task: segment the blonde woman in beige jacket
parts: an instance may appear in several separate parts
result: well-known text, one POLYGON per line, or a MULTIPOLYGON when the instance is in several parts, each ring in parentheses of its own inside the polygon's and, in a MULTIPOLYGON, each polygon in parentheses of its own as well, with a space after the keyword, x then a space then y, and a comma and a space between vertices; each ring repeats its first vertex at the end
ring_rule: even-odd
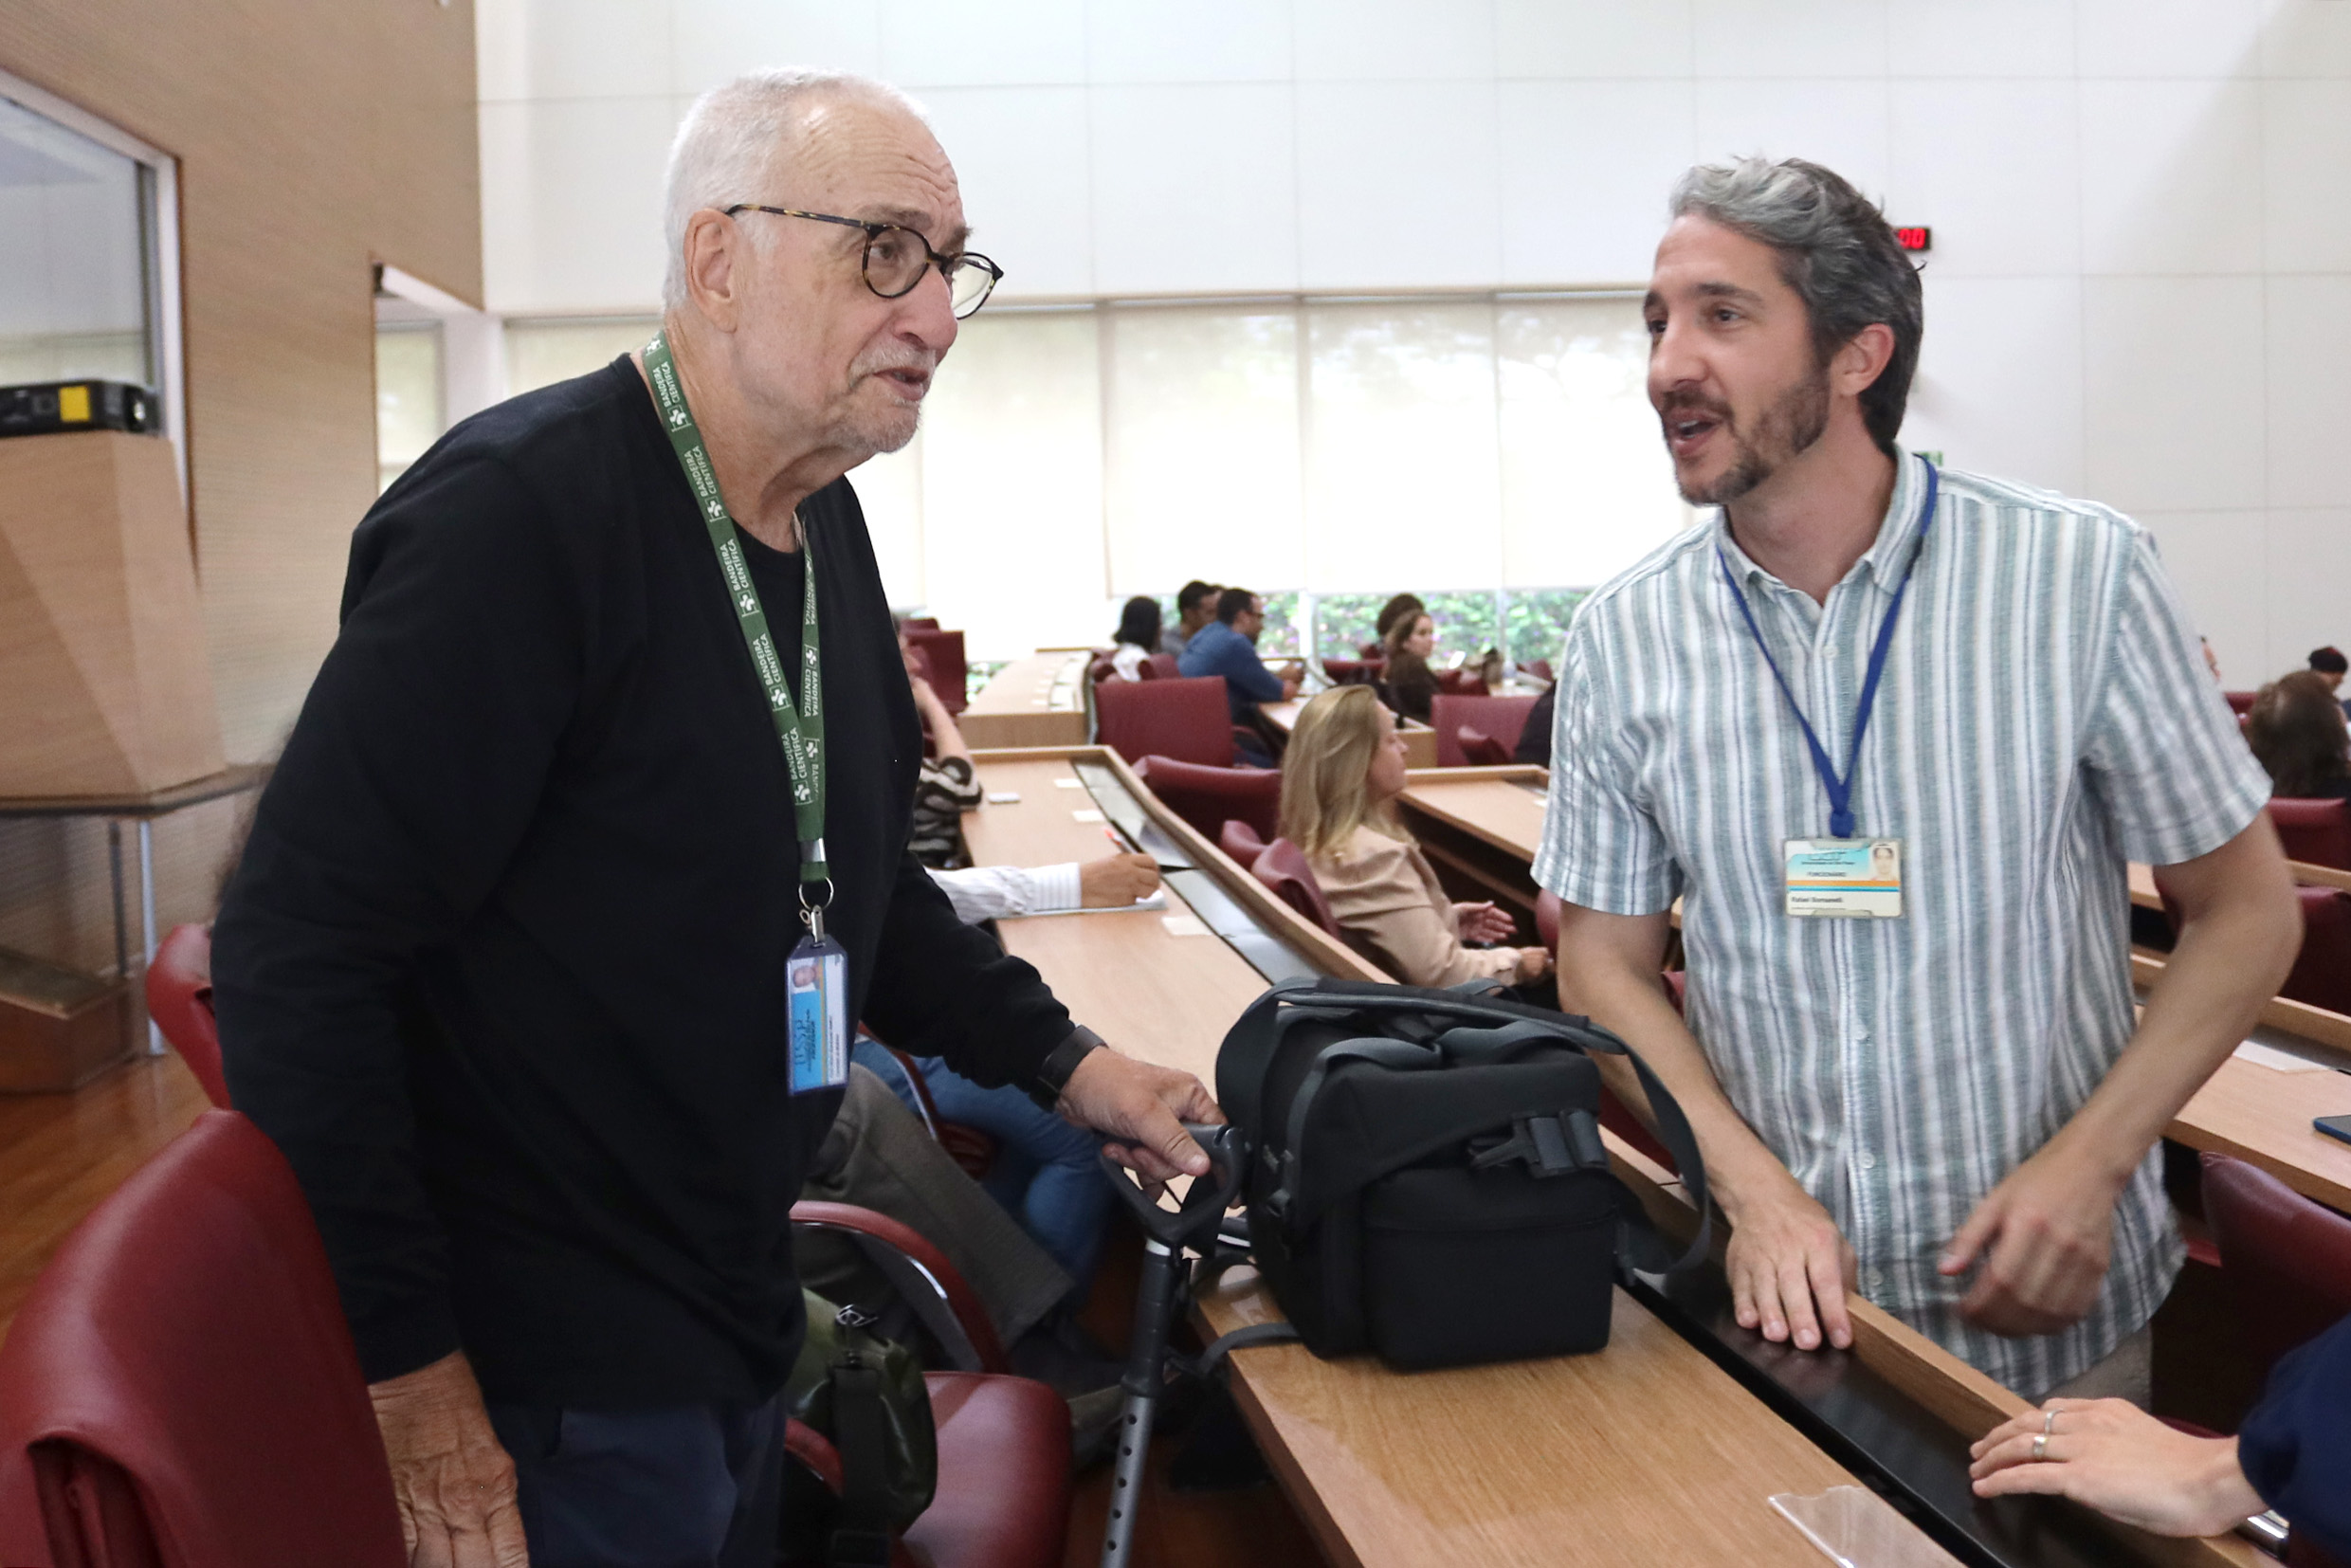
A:
POLYGON ((1338 921, 1352 941, 1402 982, 1427 986, 1449 985, 1482 976, 1520 984, 1539 979, 1548 971, 1549 956, 1540 947, 1468 948, 1464 942, 1500 940, 1513 934, 1514 921, 1490 903, 1449 903, 1431 867, 1395 816, 1394 802, 1407 784, 1407 755, 1394 717, 1367 686, 1348 685, 1325 690, 1302 710, 1285 755, 1280 830, 1306 857, 1338 921))

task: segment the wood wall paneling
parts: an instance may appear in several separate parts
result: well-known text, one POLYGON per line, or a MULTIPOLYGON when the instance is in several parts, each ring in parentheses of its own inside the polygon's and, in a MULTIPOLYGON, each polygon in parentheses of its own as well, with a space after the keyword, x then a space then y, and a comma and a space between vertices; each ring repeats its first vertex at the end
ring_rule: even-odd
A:
MULTIPOLYGON (((474 17, 468 0, 345 0, 328 7, 289 0, 200 1, 158 7, 119 0, 11 0, 0 9, 0 67, 127 130, 179 159, 183 303, 193 534, 210 657, 228 757, 257 761, 276 749, 331 639, 350 533, 375 493, 372 264, 386 261, 470 301, 481 300, 480 193, 474 100, 474 17)), ((0 823, 0 942, 97 972, 112 965, 104 831, 96 823, 0 823)), ((224 802, 163 821, 155 830, 160 920, 208 919, 241 807, 224 802)))

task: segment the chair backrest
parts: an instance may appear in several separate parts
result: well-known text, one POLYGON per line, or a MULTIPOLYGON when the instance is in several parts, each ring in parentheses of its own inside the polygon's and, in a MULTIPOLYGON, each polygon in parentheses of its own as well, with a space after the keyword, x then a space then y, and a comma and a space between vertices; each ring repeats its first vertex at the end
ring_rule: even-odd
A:
MULTIPOLYGON (((384 1449, 326 1257, 302 1194, 274 1143, 238 1113, 214 1109, 135 1173, 69 1236, 37 1281, 0 1349, 0 1521, 44 1520, 56 1563, 236 1568, 398 1568, 408 1560, 384 1449)), ((0 1540, 0 1561, 28 1561, 17 1541, 0 1540)))
POLYGON ((2305 1197, 2264 1170, 2226 1156, 2207 1152, 2201 1158, 2203 1208, 2221 1254, 2224 1280, 2236 1307, 2242 1338, 2264 1377, 2279 1357, 2324 1331, 2351 1311, 2351 1219, 2305 1197))
POLYGON ((916 617, 909 616, 902 619, 901 623, 902 627, 908 631, 922 630, 937 630, 940 628, 938 618, 933 616, 916 617))
POLYGON ((2277 797, 2270 801, 2269 811, 2287 858, 2296 862, 2342 869, 2351 869, 2351 803, 2341 799, 2306 799, 2277 797))
POLYGON ((1461 696, 1485 696, 1488 691, 1483 669, 1476 664, 1467 664, 1454 668, 1435 671, 1438 693, 1461 696))
POLYGON ((1458 731, 1467 723, 1500 745, 1503 762, 1510 760, 1522 730, 1538 699, 1532 696, 1458 695, 1440 691, 1431 702, 1431 726, 1437 732, 1437 766, 1453 767, 1471 765, 1459 741, 1458 731))
POLYGON ((1147 756, 1135 765, 1136 774, 1157 796, 1204 835, 1218 835, 1229 819, 1244 822, 1263 839, 1278 834, 1278 811, 1282 775, 1275 770, 1212 767, 1183 762, 1164 756, 1147 756))
POLYGON ((1226 855, 1246 869, 1252 868, 1256 860, 1267 847, 1265 839, 1246 822, 1235 818, 1225 821, 1218 835, 1218 846, 1226 855))
POLYGON ((967 702, 967 665, 962 630, 916 629, 909 624, 906 631, 907 643, 924 655, 928 681, 951 713, 961 713, 967 702))
POLYGON ((1208 676, 1146 682, 1107 682, 1095 688, 1098 739, 1133 764, 1147 756, 1162 756, 1180 761, 1216 767, 1230 767, 1234 757, 1230 715, 1222 676, 1208 676))
POLYGON ((1384 658, 1349 659, 1327 658, 1321 661, 1328 679, 1335 684, 1371 684, 1384 674, 1386 663, 1384 658))
POLYGON ((1385 650, 1382 643, 1376 640, 1359 644, 1358 656, 1365 661, 1376 661, 1384 664, 1385 658, 1385 650))
POLYGON ((2257 698, 2257 692, 2231 690, 2223 693, 2225 699, 2232 711, 2241 716, 2249 713, 2257 698))
POLYGON ((210 926, 191 923, 174 927, 158 946, 144 984, 150 1017, 192 1072, 213 1105, 228 1109, 230 1102, 225 1080, 210 974, 210 926))
POLYGON ((1287 838, 1276 838, 1267 844, 1249 867, 1253 876, 1303 915, 1318 923, 1326 933, 1344 941, 1344 935, 1303 851, 1287 838))
POLYGON ((1511 750, 1496 739, 1468 725, 1465 725, 1455 732, 1456 741, 1467 764, 1479 766, 1507 765, 1515 761, 1511 750))
POLYGON ((2351 893, 2329 887, 2300 886, 2297 890, 2304 918, 2304 938, 2297 958, 2280 991, 2282 996, 2340 1013, 2351 1014, 2351 893))
POLYGON ((1088 665, 1088 681, 1097 684, 1106 681, 1118 678, 1116 665, 1112 657, 1103 656, 1095 659, 1088 665))
POLYGON ((1176 655, 1160 652, 1147 655, 1138 665, 1138 680, 1174 680, 1181 678, 1179 661, 1176 655))
POLYGON ((1550 662, 1546 659, 1538 659, 1522 662, 1519 666, 1522 671, 1546 683, 1550 683, 1555 679, 1550 662))

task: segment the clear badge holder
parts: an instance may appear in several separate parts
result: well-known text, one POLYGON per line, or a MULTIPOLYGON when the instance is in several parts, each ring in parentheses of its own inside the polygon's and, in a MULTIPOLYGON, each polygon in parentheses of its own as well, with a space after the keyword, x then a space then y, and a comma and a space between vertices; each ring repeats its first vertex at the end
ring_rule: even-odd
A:
POLYGON ((1958 1562, 1882 1498, 1858 1486, 1839 1486, 1814 1497, 1785 1493, 1770 1496, 1772 1505, 1801 1531, 1824 1556, 1843 1568, 1961 1568, 1958 1562))

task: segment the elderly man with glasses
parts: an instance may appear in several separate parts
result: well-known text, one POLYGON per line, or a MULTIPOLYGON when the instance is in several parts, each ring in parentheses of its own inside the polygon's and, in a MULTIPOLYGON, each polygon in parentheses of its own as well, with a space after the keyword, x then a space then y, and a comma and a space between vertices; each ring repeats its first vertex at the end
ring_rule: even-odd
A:
POLYGON ((386 1440, 414 1563, 429 1564, 767 1564, 775 1554, 784 1381, 805 1329, 787 1214, 837 1105, 854 1022, 989 1085, 1022 1084, 1151 1177, 1207 1169, 1178 1121, 1217 1115, 1198 1081, 1121 1057, 1070 1019, 1034 972, 965 925, 905 849, 920 731, 848 469, 908 442, 939 361, 1001 274, 970 250, 955 173, 915 109, 888 87, 838 74, 762 73, 706 94, 681 127, 668 175, 664 329, 640 353, 467 420, 385 493, 355 536, 339 631, 266 793, 215 931, 216 996, 234 1098, 287 1154, 318 1217, 386 1440))

